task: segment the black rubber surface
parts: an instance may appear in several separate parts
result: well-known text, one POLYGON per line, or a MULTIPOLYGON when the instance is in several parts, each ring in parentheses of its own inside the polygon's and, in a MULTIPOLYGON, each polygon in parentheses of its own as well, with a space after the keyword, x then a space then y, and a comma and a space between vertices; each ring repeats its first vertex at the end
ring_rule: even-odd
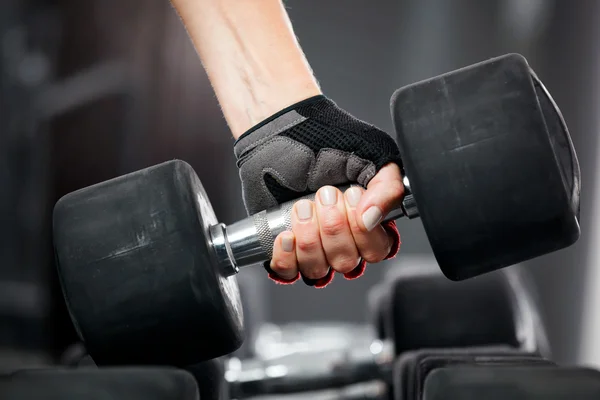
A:
POLYGON ((9 376, 0 378, 0 399, 5 400, 200 400, 196 382, 190 374, 184 371, 173 369, 143 368, 111 368, 109 369, 51 369, 20 371, 9 376))
POLYGON ((406 351, 428 348, 446 348, 488 346, 496 345, 518 348, 522 344, 516 316, 518 312, 515 295, 502 270, 460 282, 454 282, 445 278, 441 273, 429 273, 400 276, 390 283, 390 300, 385 321, 386 331, 393 335, 396 354, 399 355, 406 351))
POLYGON ((405 353, 396 360, 394 367, 394 387, 396 400, 411 399, 421 399, 423 394, 423 385, 428 374, 436 369, 454 365, 488 365, 521 366, 553 366, 553 362, 542 358, 538 355, 506 347, 478 347, 474 348, 438 349, 425 349, 405 353))
POLYGON ((377 338, 382 340, 388 338, 385 329, 385 319, 386 307, 389 301, 386 297, 389 293, 388 285, 381 283, 372 287, 369 291, 367 297, 367 319, 369 323, 371 323, 375 330, 377 338))
POLYGON ((455 366, 437 369, 426 378, 423 400, 482 400, 596 400, 600 398, 600 373, 594 370, 581 368, 538 367, 474 366, 455 366))
POLYGON ((524 261, 571 245, 578 239, 580 232, 577 216, 579 208, 578 186, 573 184, 578 178, 567 179, 564 175, 580 173, 575 162, 568 169, 569 159, 577 161, 574 154, 569 158, 557 143, 568 139, 568 132, 557 133, 558 110, 549 108, 553 103, 549 101, 540 102, 530 67, 522 56, 511 54, 474 65, 399 89, 392 98, 392 114, 405 170, 423 223, 437 261, 445 275, 452 280, 461 280, 524 261))
POLYGON ((201 400, 230 400, 228 384, 225 378, 225 362, 221 359, 212 359, 186 368, 194 377, 198 384, 201 400))
POLYGON ((209 202, 197 176, 188 164, 175 160, 89 187, 70 194, 59 200, 54 211, 54 238, 58 271, 66 301, 75 326, 88 351, 98 365, 143 364, 185 366, 230 353, 241 345, 243 338, 242 308, 235 278, 224 278, 217 268, 217 263, 207 237, 208 226, 217 222, 209 202))
POLYGON ((535 89, 549 134, 550 141, 558 163, 565 189, 570 195, 572 209, 576 214, 579 220, 581 180, 579 162, 565 121, 561 113, 556 104, 543 84, 532 70, 533 82, 535 89))

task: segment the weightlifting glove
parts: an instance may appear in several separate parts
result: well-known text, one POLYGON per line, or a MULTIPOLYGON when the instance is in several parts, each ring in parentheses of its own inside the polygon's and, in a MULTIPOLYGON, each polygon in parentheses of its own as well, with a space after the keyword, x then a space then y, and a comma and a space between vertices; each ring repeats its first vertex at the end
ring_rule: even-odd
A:
MULTIPOLYGON (((249 215, 314 192, 326 185, 358 184, 366 188, 369 182, 384 165, 393 162, 402 167, 398 147, 392 138, 383 131, 352 116, 322 94, 297 103, 279 112, 244 133, 233 145, 242 184, 244 205, 249 215)), ((396 239, 388 258, 394 257, 398 250, 400 238, 394 221, 384 224, 385 229, 396 239)), ((327 285, 334 278, 331 267, 328 275, 320 280, 303 279, 307 285, 320 287, 327 285)), ((361 261, 355 270, 344 275, 350 280, 363 275, 366 262, 361 261)), ((265 265, 270 278, 280 283, 293 283, 300 277, 288 281, 283 280, 270 270, 268 261, 265 265)))

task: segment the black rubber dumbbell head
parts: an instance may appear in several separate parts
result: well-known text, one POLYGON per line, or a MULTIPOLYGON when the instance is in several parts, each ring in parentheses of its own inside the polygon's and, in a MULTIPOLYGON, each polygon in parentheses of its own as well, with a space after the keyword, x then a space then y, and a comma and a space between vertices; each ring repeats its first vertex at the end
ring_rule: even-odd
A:
POLYGON ((600 398, 600 372, 586 368, 564 367, 520 366, 483 366, 455 366, 437 369, 426 377, 423 400, 445 400, 449 399, 458 400, 476 399, 497 400, 596 400, 600 398))
POLYGON ((392 114, 404 168, 417 209, 440 267, 447 277, 454 280, 461 280, 508 266, 569 246, 579 238, 579 166, 566 125, 554 102, 521 55, 508 54, 399 89, 392 98, 392 114))
POLYGON ((419 268, 403 268, 403 263, 399 259, 398 272, 385 278, 389 292, 385 315, 385 331, 393 340, 396 354, 424 348, 446 348, 492 346, 507 346, 546 354, 545 329, 541 322, 541 318, 532 318, 540 311, 527 301, 526 286, 515 285, 509 278, 516 279, 512 271, 500 270, 464 281, 456 282, 446 279, 442 273, 431 265, 423 265, 419 268))
POLYGON ((69 369, 54 369, 25 370, 0 378, 0 399, 5 400, 136 400, 199 400, 198 388, 192 375, 184 371, 175 369, 143 368, 69 369))
POLYGON ((54 237, 57 265, 66 302, 74 324, 88 351, 98 365, 141 364, 187 366, 232 352, 243 342, 243 314, 236 277, 227 277, 219 267, 209 239, 208 228, 217 221, 207 196, 195 172, 186 162, 171 161, 76 191, 60 199, 54 210, 54 237))
POLYGON ((205 361, 186 368, 186 370, 192 374, 196 380, 199 388, 200 396, 202 400, 230 400, 228 384, 225 377, 226 369, 226 361, 220 358, 210 360, 205 361))
POLYGON ((382 340, 387 338, 387 334, 385 330, 385 315, 386 305, 390 302, 384 297, 389 294, 386 284, 380 283, 373 286, 369 291, 367 295, 367 321, 373 326, 378 339, 382 340))
POLYGON ((393 371, 395 398, 399 400, 406 399, 421 399, 423 394, 423 385, 427 376, 436 369, 457 365, 488 365, 511 366, 550 366, 555 364, 551 361, 541 357, 537 354, 523 351, 505 346, 491 346, 489 347, 481 347, 438 349, 423 349, 405 353, 396 360, 393 371))

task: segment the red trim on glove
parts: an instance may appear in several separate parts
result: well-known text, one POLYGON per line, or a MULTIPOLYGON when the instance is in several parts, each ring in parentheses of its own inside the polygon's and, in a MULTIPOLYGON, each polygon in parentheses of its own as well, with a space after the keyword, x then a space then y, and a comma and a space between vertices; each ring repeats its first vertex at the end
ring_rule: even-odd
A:
POLYGON ((329 268, 329 270, 326 276, 317 280, 315 280, 315 282, 313 286, 318 289, 324 288, 328 285, 333 281, 335 275, 335 271, 331 268, 329 268))
POLYGON ((392 259, 395 258, 399 251, 401 244, 401 239, 400 234, 397 228, 396 221, 392 220, 382 224, 382 225, 389 235, 392 237, 393 241, 390 252, 384 260, 392 259))
POLYGON ((299 272, 296 277, 289 280, 284 279, 280 277, 276 274, 269 268, 268 275, 269 278, 278 284, 285 285, 290 285, 294 283, 299 280, 301 276, 299 272))
POLYGON ((366 269, 367 262, 365 260, 361 259, 361 260, 357 267, 351 271, 347 273, 344 274, 344 278, 348 280, 353 280, 358 278, 362 276, 364 273, 366 269))

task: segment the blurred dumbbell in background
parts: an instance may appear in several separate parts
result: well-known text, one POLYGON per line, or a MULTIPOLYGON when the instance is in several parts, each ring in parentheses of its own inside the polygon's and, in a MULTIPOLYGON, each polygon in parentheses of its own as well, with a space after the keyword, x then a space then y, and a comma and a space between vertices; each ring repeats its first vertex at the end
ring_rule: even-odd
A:
MULTIPOLYGON (((423 381, 415 372, 423 356, 454 359, 467 363, 485 359, 501 362, 551 364, 546 334, 537 305, 527 291, 533 289, 525 277, 513 271, 502 271, 462 282, 451 282, 442 275, 433 259, 424 257, 406 258, 390 262, 383 281, 370 292, 385 293, 386 302, 379 301, 369 315, 383 315, 388 322, 389 334, 378 333, 378 323, 374 321, 359 325, 339 323, 294 323, 283 326, 265 325, 255 343, 254 360, 230 360, 227 376, 233 391, 239 398, 260 395, 280 395, 292 392, 307 392, 307 399, 319 391, 325 396, 338 396, 342 398, 351 394, 377 398, 391 398, 392 391, 403 392, 408 391, 407 385, 423 381)), ((413 397, 404 394, 397 399, 413 397)))
MULTIPOLYGON (((500 397, 511 394, 523 399, 543 399, 549 392, 556 391, 558 400, 576 394, 582 399, 591 399, 598 394, 599 375, 594 371, 557 365, 552 359, 545 330, 535 296, 535 288, 523 271, 501 271, 464 282, 450 282, 439 272, 433 259, 409 257, 401 261, 396 260, 380 284, 371 293, 380 293, 384 286, 386 302, 380 301, 373 312, 393 321, 390 336, 377 332, 378 324, 318 323, 291 323, 280 326, 268 324, 263 327, 254 344, 254 358, 249 360, 229 359, 225 377, 234 398, 345 399, 405 399, 444 398, 441 385, 451 385, 455 393, 469 392, 468 379, 449 383, 447 376, 460 376, 462 371, 480 381, 473 390, 487 393, 495 389, 500 397), (557 380, 546 387, 537 382, 556 375, 557 380), (503 371, 513 369, 522 373, 520 379, 518 374, 503 371), (527 379, 522 376, 531 376, 531 387, 527 387, 527 379)), ((448 398, 462 399, 463 393, 448 398)))
MULTIPOLYGON (((339 323, 291 323, 280 326, 265 324, 254 342, 253 359, 228 359, 225 376, 232 398, 365 399, 421 399, 428 385, 437 385, 437 370, 448 371, 462 367, 485 367, 522 368, 526 371, 539 367, 554 367, 540 374, 566 375, 556 386, 574 384, 580 379, 594 387, 597 376, 588 371, 559 367, 552 361, 538 307, 530 291, 535 291, 524 274, 504 271, 461 283, 448 282, 440 273, 432 259, 409 259, 395 262, 392 271, 403 270, 402 274, 390 272, 381 284, 388 286, 390 303, 378 305, 384 308, 381 313, 395 320, 405 334, 382 340, 376 325, 339 323), (444 321, 454 321, 452 329, 445 325, 444 321), (411 293, 410 302, 406 302, 405 293, 411 293), (393 287, 403 287, 402 291, 394 291, 393 287), (409 304, 414 304, 416 309, 411 312, 409 304), (393 308, 392 304, 406 306, 393 308)), ((579 396, 587 396, 583 388, 579 396)))
POLYGON ((44 399, 69 400, 89 399, 94 400, 118 400, 122 399, 141 400, 196 400, 200 398, 196 381, 191 374, 181 370, 149 367, 141 368, 128 367, 122 368, 92 369, 88 368, 74 370, 54 367, 42 369, 30 369, 18 371, 0 377, 0 392, 2 399, 13 400, 40 400, 44 399))
MULTIPOLYGON (((229 357, 205 362, 187 369, 197 378, 203 398, 220 399, 230 398, 343 399, 420 399, 424 396, 439 396, 441 384, 456 385, 452 390, 467 391, 470 387, 464 383, 446 383, 446 374, 463 371, 474 376, 499 393, 517 377, 502 375, 505 368, 515 368, 534 382, 546 376, 557 376, 556 391, 564 391, 564 386, 575 385, 570 393, 580 392, 581 399, 588 398, 585 391, 594 390, 597 375, 588 370, 559 367, 552 361, 545 330, 535 298, 535 288, 523 271, 505 270, 462 282, 451 282, 440 273, 434 259, 425 257, 405 257, 400 260, 390 261, 383 279, 370 293, 370 298, 378 297, 387 301, 378 301, 368 316, 380 315, 387 321, 388 333, 378 331, 378 323, 355 324, 339 322, 289 323, 283 325, 263 324, 249 350, 252 358, 229 357), (488 378, 497 373, 505 381, 488 378), (537 367, 554 367, 536 372, 537 367)), ((526 379, 517 382, 527 390, 526 379)), ((541 384, 533 384, 533 391, 543 388, 541 384)))
POLYGON ((511 365, 552 364, 545 331, 533 294, 535 290, 522 272, 504 270, 462 282, 452 282, 443 277, 433 258, 407 256, 402 259, 389 261, 382 281, 370 293, 385 293, 369 314, 383 316, 387 333, 378 332, 378 323, 353 324, 338 322, 292 323, 280 326, 268 324, 262 326, 249 352, 253 358, 231 358, 209 361, 187 368, 196 376, 201 388, 219 398, 227 393, 234 398, 250 398, 258 396, 323 396, 327 398, 390 398, 395 391, 397 399, 408 398, 415 392, 422 392, 426 373, 419 374, 423 365, 444 366, 450 364, 467 364, 482 363, 511 365))

